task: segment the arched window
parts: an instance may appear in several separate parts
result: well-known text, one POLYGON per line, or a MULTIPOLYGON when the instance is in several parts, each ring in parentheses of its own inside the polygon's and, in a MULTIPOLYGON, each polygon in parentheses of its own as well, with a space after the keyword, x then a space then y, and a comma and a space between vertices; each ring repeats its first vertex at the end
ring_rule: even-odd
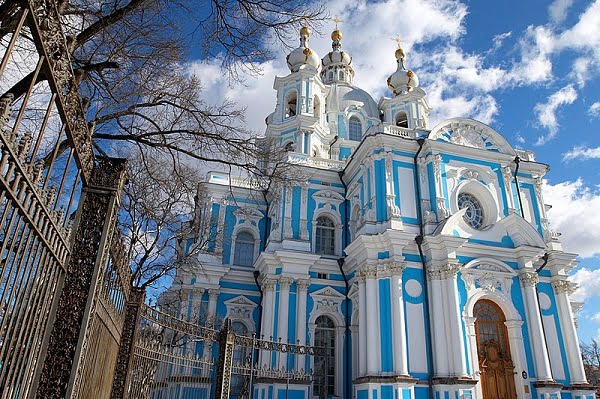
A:
POLYGON ((474 305, 473 314, 476 320, 475 323, 477 338, 480 345, 486 344, 492 341, 497 344, 502 352, 510 357, 507 342, 508 342, 507 329, 504 323, 506 320, 503 312, 496 304, 489 300, 481 299, 474 305))
POLYGON ((319 316, 316 321, 314 346, 318 348, 319 355, 315 355, 314 362, 314 395, 320 398, 325 398, 334 396, 335 392, 336 366, 335 352, 336 340, 336 330, 335 325, 331 318, 324 316, 319 316))
POLYGON ((349 120, 349 139, 355 141, 360 141, 362 137, 362 124, 359 118, 355 116, 351 116, 349 120))
POLYGON ((469 225, 475 229, 482 229, 484 222, 484 215, 483 208, 481 204, 477 198, 471 194, 467 193, 459 193, 457 200, 457 204, 459 209, 466 209, 464 216, 465 220, 469 225))
POLYGON ((400 111, 402 112, 398 112, 396 116, 396 126, 406 128, 408 128, 408 117, 406 112, 400 111))
POLYGON ((252 266, 254 261, 255 240, 252 234, 246 231, 242 231, 237 234, 235 241, 235 248, 233 264, 240 266, 252 266))
POLYGON ((294 151, 296 146, 294 142, 290 141, 285 145, 284 150, 286 152, 292 152, 294 151))
POLYGON ((288 118, 295 116, 297 112, 297 95, 295 91, 291 91, 287 96, 286 103, 285 117, 288 118))
POLYGON ((335 225, 332 219, 326 216, 321 216, 317 218, 316 232, 315 245, 315 251, 317 254, 330 255, 335 255, 335 225))

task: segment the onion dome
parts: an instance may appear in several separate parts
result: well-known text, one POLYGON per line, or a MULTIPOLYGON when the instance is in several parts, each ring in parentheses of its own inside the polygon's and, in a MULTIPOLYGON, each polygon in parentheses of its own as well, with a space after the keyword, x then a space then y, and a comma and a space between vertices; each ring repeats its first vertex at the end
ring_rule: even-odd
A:
POLYGON ((306 26, 303 26, 300 30, 300 46, 292 51, 287 57, 286 60, 291 72, 296 72, 301 69, 310 68, 316 72, 319 67, 319 58, 315 51, 308 47, 308 39, 311 33, 310 29, 306 26))
POLYGON ((331 33, 332 45, 332 51, 327 54, 322 60, 322 66, 321 77, 324 83, 329 84, 341 81, 351 83, 354 73, 351 65, 352 61, 352 57, 346 53, 342 51, 341 46, 342 32, 337 28, 331 33))
POLYGON ((398 47, 395 52, 395 56, 398 64, 397 69, 387 80, 387 84, 388 86, 395 96, 409 92, 419 85, 418 77, 416 75, 413 71, 406 69, 404 61, 405 59, 405 53, 398 43, 398 47))

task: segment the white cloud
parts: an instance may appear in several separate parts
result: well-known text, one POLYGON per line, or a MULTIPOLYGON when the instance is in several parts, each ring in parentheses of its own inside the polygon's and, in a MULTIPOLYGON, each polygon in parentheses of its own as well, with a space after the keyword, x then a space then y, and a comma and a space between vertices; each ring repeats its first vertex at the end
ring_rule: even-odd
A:
POLYGON ((563 22, 567 15, 568 9, 573 5, 573 0, 555 0, 548 8, 551 20, 556 24, 563 22))
POLYGON ((544 136, 540 136, 535 145, 541 145, 555 137, 558 133, 559 124, 556 115, 557 110, 560 106, 573 103, 577 98, 577 92, 572 85, 568 85, 549 96, 546 103, 539 103, 535 105, 534 110, 541 126, 548 129, 548 134, 544 136))
POLYGON ((491 48, 490 52, 494 52, 502 46, 506 39, 510 38, 512 35, 512 31, 502 33, 494 36, 492 50, 491 48))
POLYGON ((562 154, 562 161, 581 160, 596 159, 600 159, 600 147, 591 148, 584 146, 577 146, 569 151, 562 154))
MULTIPOLYGON (((544 180, 543 189, 545 202, 553 206, 547 213, 551 228, 561 233, 561 241, 566 251, 578 253, 582 257, 587 258, 600 254, 600 215, 600 192, 586 187, 582 179, 574 181, 566 181, 553 185, 544 180)), ((600 274, 598 281, 600 285, 600 274)))
POLYGON ((590 318, 595 321, 600 322, 600 313, 597 313, 595 314, 590 318))
POLYGON ((541 83, 549 80, 553 77, 552 70, 552 64, 550 56, 555 46, 555 38, 552 33, 548 28, 541 26, 529 26, 523 34, 518 43, 521 59, 513 64, 508 76, 512 82, 519 85, 541 83))
POLYGON ((581 14, 577 23, 571 28, 561 33, 556 44, 558 49, 573 49, 592 52, 597 60, 600 59, 600 0, 596 0, 581 14))
MULTIPOLYGON (((572 299, 578 301, 584 301, 590 298, 600 295, 600 269, 592 270, 585 268, 581 268, 571 276, 571 281, 572 281, 578 284, 578 290, 572 295, 572 299)), ((592 316, 592 320, 600 321, 599 314, 592 316)))
POLYGON ((573 63, 573 68, 575 75, 577 79, 577 83, 580 88, 584 87, 586 82, 590 78, 591 72, 591 68, 593 65, 593 59, 585 56, 584 57, 580 57, 576 59, 573 63))
POLYGON ((593 117, 600 117, 600 101, 593 103, 590 107, 588 111, 589 115, 593 117))

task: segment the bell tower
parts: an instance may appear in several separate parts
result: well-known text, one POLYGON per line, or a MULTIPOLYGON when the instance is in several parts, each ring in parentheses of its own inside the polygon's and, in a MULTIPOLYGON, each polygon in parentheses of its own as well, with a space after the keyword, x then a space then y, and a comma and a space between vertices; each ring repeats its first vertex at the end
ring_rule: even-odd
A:
POLYGON ((383 113, 383 119, 384 123, 399 127, 412 129, 419 128, 424 129, 428 127, 428 115, 431 110, 425 99, 425 93, 419 86, 419 80, 415 72, 406 68, 405 63, 405 53, 400 44, 400 39, 396 38, 398 45, 395 55, 397 65, 397 69, 387 80, 387 85, 394 97, 390 98, 383 98, 380 102, 379 106, 383 113))

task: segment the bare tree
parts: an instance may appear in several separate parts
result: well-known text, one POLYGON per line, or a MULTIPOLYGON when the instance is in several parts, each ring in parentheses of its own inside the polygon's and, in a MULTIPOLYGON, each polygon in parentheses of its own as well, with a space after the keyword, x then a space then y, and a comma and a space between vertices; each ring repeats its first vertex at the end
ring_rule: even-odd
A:
POLYGON ((119 221, 120 228, 126 245, 126 257, 130 261, 132 272, 132 284, 141 288, 151 286, 182 264, 181 253, 177 251, 185 245, 185 241, 192 233, 188 221, 195 207, 195 198, 201 179, 197 169, 180 163, 173 169, 173 163, 160 157, 160 154, 142 156, 138 153, 130 159, 128 166, 130 181, 125 187, 119 221))
POLYGON ((586 372, 587 378, 589 383, 597 387, 600 386, 600 343, 596 339, 592 339, 592 340, 586 343, 581 343, 581 350, 584 366, 586 372))
MULTIPOLYGON (((190 158, 242 169, 255 176, 262 175, 256 161, 261 151, 244 123, 244 111, 231 102, 210 104, 201 100, 201 78, 189 74, 186 63, 190 51, 198 51, 203 58, 218 57, 226 73, 235 79, 240 71, 259 73, 258 64, 271 56, 270 38, 276 38, 283 44, 288 36, 305 21, 315 24, 324 19, 322 6, 312 7, 307 0, 210 0, 204 1, 180 0, 122 0, 91 2, 83 0, 55 0, 62 16, 73 66, 83 96, 88 104, 87 117, 93 128, 92 138, 107 152, 111 153, 112 143, 127 143, 168 153, 174 158, 182 154, 190 158)), ((15 1, 0 1, 0 15, 6 15, 0 34, 6 35, 17 18, 15 1)), ((4 93, 12 93, 15 102, 24 94, 33 76, 30 72, 4 93)), ((42 72, 38 77, 39 82, 46 79, 42 72)))

